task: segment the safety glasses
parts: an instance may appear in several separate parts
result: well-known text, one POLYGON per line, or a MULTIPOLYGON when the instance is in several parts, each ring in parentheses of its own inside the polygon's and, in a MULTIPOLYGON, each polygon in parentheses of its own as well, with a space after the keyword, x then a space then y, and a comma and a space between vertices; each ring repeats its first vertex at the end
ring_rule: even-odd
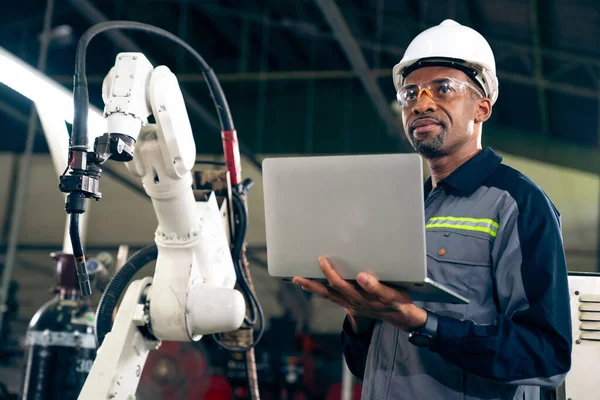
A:
POLYGON ((481 97, 481 94, 476 87, 468 82, 452 78, 440 78, 419 84, 409 84, 402 87, 397 93, 397 101, 401 107, 411 107, 415 105, 424 93, 436 101, 444 101, 455 97, 464 95, 469 89, 481 97))

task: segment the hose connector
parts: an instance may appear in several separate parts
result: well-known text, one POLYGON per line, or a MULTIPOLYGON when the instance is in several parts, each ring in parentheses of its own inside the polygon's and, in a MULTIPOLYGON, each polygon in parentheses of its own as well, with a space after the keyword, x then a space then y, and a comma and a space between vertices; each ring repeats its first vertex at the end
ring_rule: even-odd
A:
POLYGON ((92 292, 91 285, 86 265, 85 260, 85 256, 81 256, 76 258, 76 268, 78 280, 82 296, 86 297, 90 296, 92 292))

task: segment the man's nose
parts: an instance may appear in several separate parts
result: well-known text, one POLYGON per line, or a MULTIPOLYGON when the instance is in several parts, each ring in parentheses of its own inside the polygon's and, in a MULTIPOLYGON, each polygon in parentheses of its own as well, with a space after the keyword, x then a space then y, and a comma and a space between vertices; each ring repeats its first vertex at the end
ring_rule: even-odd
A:
POLYGON ((418 115, 427 113, 435 111, 437 105, 433 99, 433 94, 426 88, 422 88, 419 92, 417 96, 417 103, 413 107, 413 113, 418 115))

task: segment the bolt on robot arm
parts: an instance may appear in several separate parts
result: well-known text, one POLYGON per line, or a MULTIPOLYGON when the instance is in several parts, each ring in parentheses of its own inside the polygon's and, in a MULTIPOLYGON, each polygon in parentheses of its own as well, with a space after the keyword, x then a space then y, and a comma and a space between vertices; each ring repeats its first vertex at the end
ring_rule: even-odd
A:
POLYGON ((146 192, 151 198, 158 222, 155 238, 158 253, 154 276, 133 282, 127 289, 112 328, 99 348, 96 359, 80 395, 79 399, 129 399, 134 395, 149 351, 156 348, 161 340, 178 341, 198 341, 203 335, 236 330, 243 324, 246 308, 245 301, 241 293, 235 290, 236 274, 225 227, 214 193, 205 201, 196 202, 193 191, 191 170, 195 164, 196 148, 183 98, 175 75, 165 66, 153 67, 142 53, 119 53, 116 58, 116 63, 103 82, 104 115, 107 119, 108 133, 96 139, 95 147, 98 158, 122 155, 131 173, 142 180, 146 192), (148 115, 153 115, 157 124, 147 125, 148 115))

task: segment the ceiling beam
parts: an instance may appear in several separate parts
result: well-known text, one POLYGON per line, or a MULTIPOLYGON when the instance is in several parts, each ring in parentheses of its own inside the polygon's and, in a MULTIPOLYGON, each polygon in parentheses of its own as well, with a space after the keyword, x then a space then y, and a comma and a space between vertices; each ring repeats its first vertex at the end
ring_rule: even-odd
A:
MULTIPOLYGON (((281 28, 271 25, 266 22, 269 18, 270 10, 266 8, 262 12, 262 17, 265 21, 265 26, 256 37, 256 42, 254 42, 252 32, 247 32, 252 43, 252 52, 255 54, 267 53, 265 57, 276 62, 280 69, 284 69, 292 65, 302 65, 304 61, 296 49, 304 53, 305 49, 297 49, 290 46, 290 44, 283 41, 282 32, 276 31, 281 28), (262 47, 262 35, 265 28, 268 32, 269 38, 268 45, 266 49, 262 47), (269 48, 277 50, 269 52, 269 48)), ((243 44, 239 28, 232 24, 229 18, 222 16, 215 18, 215 15, 210 13, 210 5, 207 6, 201 3, 194 3, 193 5, 196 10, 202 13, 211 23, 214 28, 223 37, 240 52, 243 44)), ((248 24, 248 21, 242 17, 241 24, 248 24)))
MULTIPOLYGON (((483 144, 490 146, 501 152, 554 165, 570 168, 584 172, 600 175, 600 158, 597 151, 592 147, 574 144, 569 142, 532 134, 518 130, 487 124, 483 130, 483 144)), ((302 154, 304 150, 303 146, 298 148, 279 151, 276 148, 274 152, 283 154, 287 153, 302 154)), ((21 111, 15 110, 10 116, 22 123, 26 117, 21 111)), ((119 181, 133 190, 138 191, 134 184, 125 179, 119 181)), ((119 174, 115 170, 113 175, 106 171, 116 179, 119 174)), ((285 103, 285 98, 280 100, 285 103)))
MULTIPOLYGON (((340 57, 336 57, 336 55, 329 51, 323 50, 323 47, 318 47, 318 52, 317 50, 319 60, 325 60, 324 64, 333 66, 340 64, 340 57)), ((307 21, 311 19, 306 10, 305 7, 308 3, 304 1, 293 1, 292 4, 295 14, 299 15, 300 20, 307 21)), ((307 58, 311 61, 311 65, 313 65, 312 60, 313 60, 315 47, 320 42, 315 38, 313 38, 311 43, 306 47, 310 47, 310 51, 307 58)), ((295 33, 291 36, 298 42, 305 43, 305 39, 295 33)))
MULTIPOLYGON (((544 88, 579 97, 597 99, 599 91, 593 87, 581 86, 565 83, 561 83, 557 81, 560 75, 568 72, 577 66, 584 66, 592 72, 600 74, 600 60, 593 58, 545 48, 539 48, 545 62, 552 62, 557 65, 556 72, 544 79, 536 80, 533 76, 499 71, 497 74, 500 80, 533 86, 539 85, 544 88)), ((335 34, 320 30, 313 22, 299 20, 295 21, 288 19, 281 20, 271 19, 264 20, 263 16, 249 12, 245 12, 232 8, 217 6, 208 6, 204 8, 217 15, 223 15, 232 18, 243 18, 247 21, 256 24, 266 23, 273 26, 283 27, 294 30, 295 34, 325 40, 336 40, 335 34)), ((534 50, 532 46, 504 40, 492 39, 488 40, 498 55, 507 55, 511 54, 528 60, 534 50)), ((363 49, 380 50, 399 59, 404 55, 405 47, 392 44, 379 44, 357 37, 356 42, 363 49)), ((428 27, 425 23, 421 23, 405 18, 386 16, 385 21, 389 30, 390 25, 396 31, 409 24, 416 25, 420 30, 428 27)), ((275 73, 269 72, 269 80, 273 77, 275 73)), ((468 10, 466 14, 473 19, 468 10)))
POLYGON ((538 107, 540 115, 540 131, 542 135, 550 135, 548 108, 548 103, 546 93, 544 86, 540 84, 544 79, 544 75, 543 60, 541 50, 543 43, 543 38, 541 22, 540 21, 541 10, 544 6, 541 0, 530 0, 530 16, 532 36, 533 48, 534 74, 534 78, 537 84, 536 86, 537 92, 538 107))
MULTIPOLYGON (((361 82, 375 107, 380 117, 384 122, 387 128, 388 135, 395 137, 401 137, 402 130, 393 114, 385 97, 375 78, 371 75, 369 67, 363 55, 360 47, 350 30, 344 18, 336 4, 330 0, 315 0, 348 59, 349 63, 361 82)), ((405 148, 404 142, 398 142, 401 146, 405 148)))
MULTIPOLYGON (((263 20, 263 15, 231 7, 207 5, 204 8, 214 14, 226 16, 231 18, 244 19, 256 24, 267 23, 274 26, 297 30, 298 35, 310 36, 326 40, 335 40, 334 34, 320 30, 318 26, 309 20, 273 19, 263 20)), ((540 49, 543 56, 560 62, 575 63, 600 67, 600 59, 593 57, 544 47, 540 49)), ((400 30, 408 24, 412 24, 417 33, 432 26, 427 23, 416 21, 411 17, 399 17, 386 14, 385 19, 386 29, 400 30)), ((533 51, 532 46, 518 42, 494 38, 486 38, 496 52, 496 47, 520 53, 529 54, 533 51)), ((402 55, 405 49, 403 46, 395 46, 391 44, 384 44, 381 50, 402 55)), ((378 45, 368 40, 357 38, 357 42, 362 48, 377 49, 378 45)), ((365 14, 365 12, 358 10, 356 14, 365 14)))
POLYGON ((17 121, 24 125, 28 125, 29 121, 28 117, 24 114, 17 108, 10 104, 0 100, 0 112, 17 121))
MULTIPOLYGON (((333 80, 338 79, 357 79, 357 72, 353 70, 325 70, 321 71, 301 70, 294 71, 285 71, 253 72, 226 74, 216 74, 221 83, 230 82, 242 82, 266 80, 296 80, 329 79, 333 80)), ((577 86, 568 84, 557 83, 547 80, 536 81, 534 78, 523 75, 498 71, 497 75, 500 81, 506 81, 531 86, 539 85, 547 89, 579 97, 594 99, 598 99, 600 91, 588 88, 581 88, 577 86)), ((189 73, 191 74, 176 74, 177 78, 180 83, 203 83, 205 80, 202 74, 189 73)), ((369 73, 375 78, 391 78, 391 69, 369 70, 369 73)), ((72 83, 72 76, 58 75, 52 75, 51 77, 58 82, 64 84, 72 83)), ((88 84, 101 84, 105 76, 92 74, 88 76, 88 84)))
MULTIPOLYGON (((249 52, 254 54, 258 53, 257 47, 253 40, 249 28, 249 24, 245 19, 232 23, 226 18, 222 16, 214 16, 207 12, 205 7, 200 3, 192 2, 193 9, 204 17, 212 29, 216 30, 217 34, 233 49, 239 52, 242 59, 240 65, 246 65, 247 61, 244 59, 249 52), (241 25, 239 29, 236 25, 241 25)), ((245 67, 239 69, 242 73, 245 69, 245 67)))

